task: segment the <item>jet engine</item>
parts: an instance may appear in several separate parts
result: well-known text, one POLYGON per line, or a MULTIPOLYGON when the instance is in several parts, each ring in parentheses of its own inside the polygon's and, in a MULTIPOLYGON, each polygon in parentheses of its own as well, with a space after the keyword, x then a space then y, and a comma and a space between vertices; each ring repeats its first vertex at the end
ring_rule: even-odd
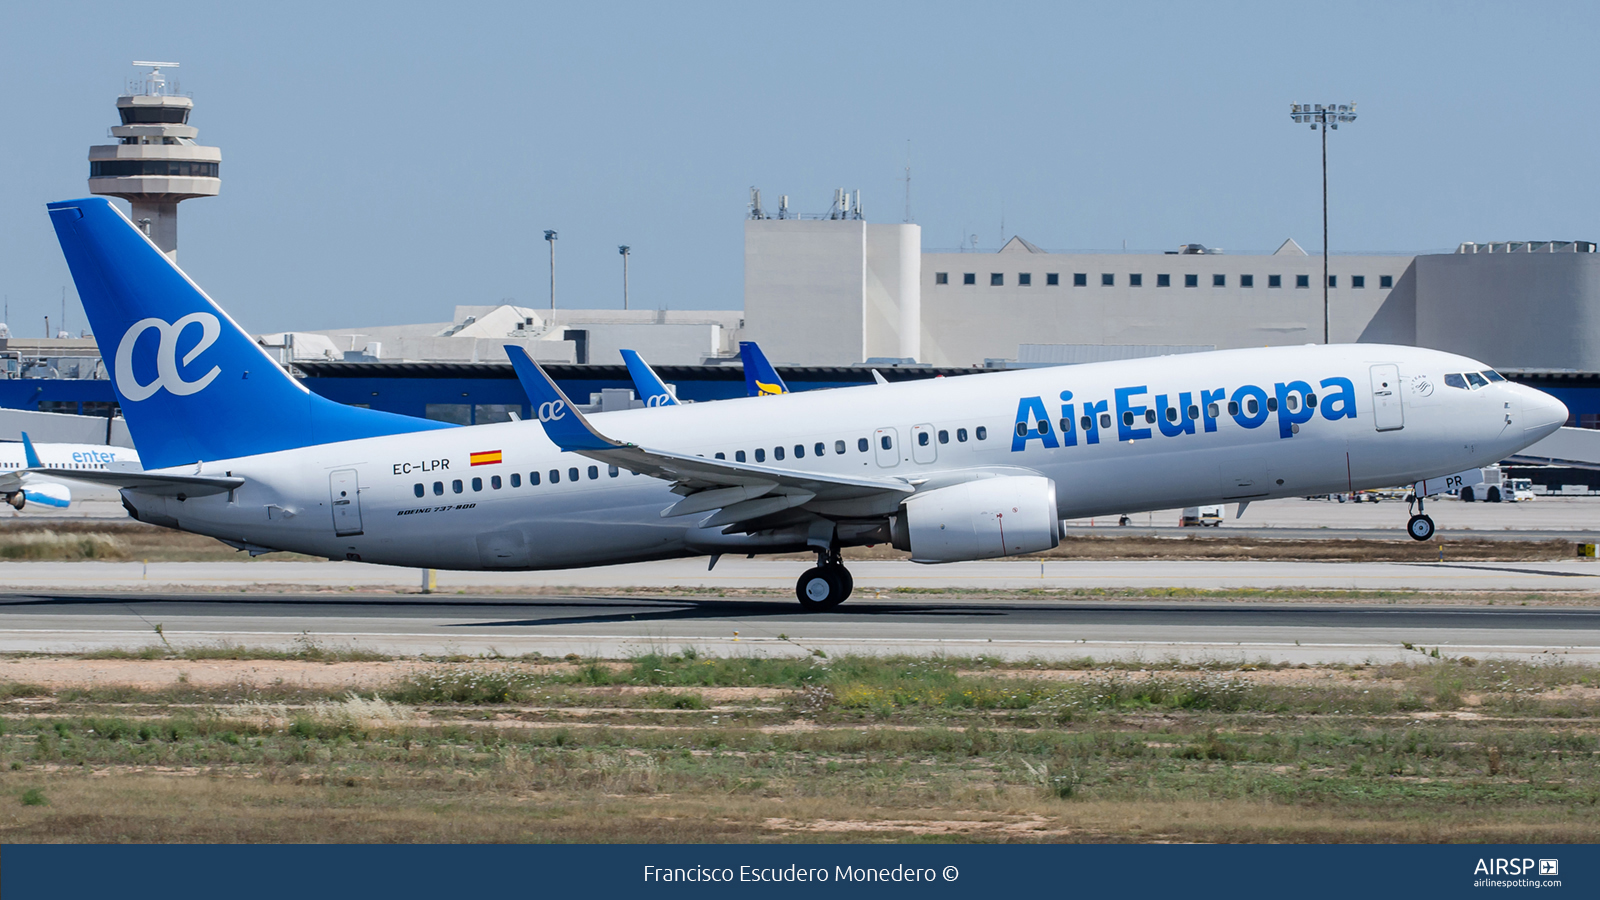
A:
POLYGON ((5 501, 15 509, 20 511, 30 502, 39 505, 55 508, 67 508, 71 502, 71 491, 66 485, 52 482, 31 483, 27 488, 5 496, 5 501))
POLYGON ((905 502, 893 522, 893 546, 911 552, 913 561, 929 563, 984 559, 1047 550, 1058 546, 1060 534, 1055 482, 1043 476, 1004 476, 976 480, 916 494, 905 502))

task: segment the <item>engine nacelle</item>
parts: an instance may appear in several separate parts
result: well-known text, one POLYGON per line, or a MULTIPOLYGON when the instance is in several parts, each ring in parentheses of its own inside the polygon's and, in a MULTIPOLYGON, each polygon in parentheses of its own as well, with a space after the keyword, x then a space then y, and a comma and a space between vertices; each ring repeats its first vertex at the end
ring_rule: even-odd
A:
POLYGON ((6 497, 7 502, 17 510, 21 510, 30 502, 35 505, 61 509, 67 508, 71 502, 71 492, 67 485, 51 482, 30 483, 27 488, 6 497))
POLYGON ((913 561, 929 563, 985 559, 1048 550, 1059 545, 1059 523, 1055 482, 1043 476, 1005 476, 977 480, 920 493, 907 500, 894 522, 894 546, 911 552, 913 561))

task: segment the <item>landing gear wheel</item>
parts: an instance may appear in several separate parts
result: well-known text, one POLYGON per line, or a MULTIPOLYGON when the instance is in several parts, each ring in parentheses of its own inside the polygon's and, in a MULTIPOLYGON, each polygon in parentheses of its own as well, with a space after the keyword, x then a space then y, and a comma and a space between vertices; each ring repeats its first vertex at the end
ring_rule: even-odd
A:
POLYGON ((1416 541, 1426 541, 1432 538, 1435 532, 1435 526, 1431 517, 1421 514, 1412 516, 1408 522, 1407 529, 1410 536, 1416 541))
POLYGON ((853 592, 853 577, 849 570, 842 565, 838 564, 832 564, 831 567, 834 571, 841 584, 842 590, 842 596, 840 602, 850 597, 853 592))
POLYGON ((833 608, 844 601, 849 592, 847 586, 848 572, 840 566, 818 566, 808 570, 799 578, 796 588, 797 597, 802 607, 808 611, 821 611, 833 608))

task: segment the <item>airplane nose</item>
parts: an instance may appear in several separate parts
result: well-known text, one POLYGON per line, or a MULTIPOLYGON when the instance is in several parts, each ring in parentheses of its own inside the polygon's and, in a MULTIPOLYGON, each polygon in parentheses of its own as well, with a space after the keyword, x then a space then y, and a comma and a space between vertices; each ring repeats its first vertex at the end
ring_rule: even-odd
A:
POLYGON ((1521 387, 1526 393, 1522 405, 1525 411, 1522 417, 1526 436, 1532 439, 1539 439, 1555 432, 1569 420, 1569 412, 1564 403, 1549 394, 1532 388, 1521 387))

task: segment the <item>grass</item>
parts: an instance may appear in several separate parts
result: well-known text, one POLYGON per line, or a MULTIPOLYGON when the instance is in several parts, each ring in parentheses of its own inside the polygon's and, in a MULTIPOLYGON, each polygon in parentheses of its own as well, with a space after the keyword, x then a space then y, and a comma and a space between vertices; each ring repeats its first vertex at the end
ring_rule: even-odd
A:
POLYGON ((21 802, 0 806, 0 835, 11 841, 948 841, 1594 841, 1600 837, 1600 670, 1574 665, 1418 659, 1408 665, 1327 667, 1008 663, 988 658, 845 657, 830 659, 707 658, 689 650, 620 660, 397 662, 387 687, 313 690, 257 682, 221 689, 179 684, 151 691, 116 685, 47 691, 35 686, 0 684, 0 784, 21 802))
MULTIPOLYGON (((215 539, 127 520, 54 520, 46 521, 13 518, 0 520, 0 560, 31 561, 37 560, 66 561, 94 560, 105 561, 244 561, 252 558, 215 539)), ((265 560, 320 559, 291 553, 273 553, 253 558, 265 560)))

